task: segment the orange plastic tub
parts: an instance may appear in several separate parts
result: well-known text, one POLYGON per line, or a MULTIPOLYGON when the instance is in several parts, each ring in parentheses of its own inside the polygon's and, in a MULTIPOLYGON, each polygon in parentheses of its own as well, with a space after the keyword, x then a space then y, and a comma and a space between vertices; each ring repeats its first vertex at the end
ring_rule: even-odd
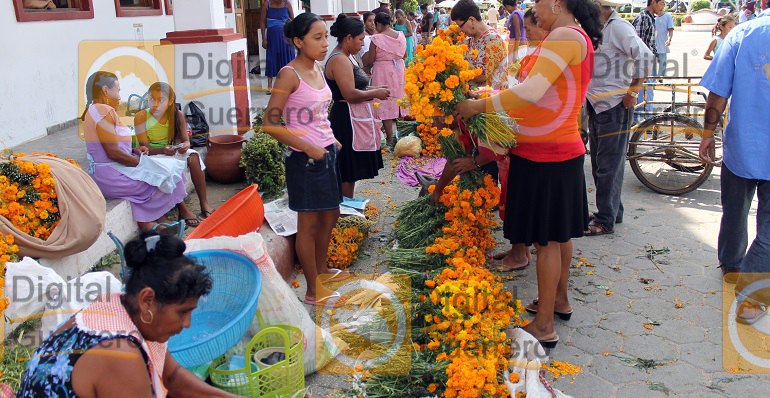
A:
POLYGON ((258 192, 256 183, 246 188, 234 196, 217 209, 195 229, 190 233, 186 239, 202 239, 220 236, 238 236, 258 230, 262 225, 264 221, 264 207, 263 202, 258 192))

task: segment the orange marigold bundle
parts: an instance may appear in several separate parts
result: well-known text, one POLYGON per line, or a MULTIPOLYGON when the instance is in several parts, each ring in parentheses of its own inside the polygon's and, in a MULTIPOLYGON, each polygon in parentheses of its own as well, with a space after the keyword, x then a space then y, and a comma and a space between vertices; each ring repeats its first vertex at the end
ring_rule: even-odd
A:
MULTIPOLYGON (((19 160, 18 158, 26 155, 21 153, 0 164, 0 216, 5 217, 18 229, 31 236, 46 240, 50 235, 60 220, 59 208, 54 179, 49 165, 45 163, 36 164, 19 160)), ((48 153, 44 154, 32 153, 36 155, 41 155, 57 157, 57 155, 48 153)), ((73 160, 67 159, 71 164, 78 165, 73 160)))
POLYGON ((360 246, 363 241, 368 235, 371 228, 375 225, 379 218, 379 208, 370 204, 364 209, 365 219, 355 216, 351 216, 340 218, 332 231, 332 235, 329 247, 327 263, 330 268, 346 269, 357 259, 360 246))

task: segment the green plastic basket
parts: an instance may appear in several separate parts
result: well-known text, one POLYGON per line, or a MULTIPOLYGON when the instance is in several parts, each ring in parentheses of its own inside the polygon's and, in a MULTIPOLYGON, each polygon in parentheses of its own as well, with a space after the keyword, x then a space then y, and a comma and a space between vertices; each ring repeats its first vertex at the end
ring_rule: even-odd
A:
POLYGON ((221 370, 217 368, 229 361, 229 357, 225 355, 214 360, 209 367, 211 381, 214 386, 230 393, 252 397, 292 397, 305 390, 304 369, 303 334, 301 330, 295 327, 287 325, 273 325, 265 328, 252 338, 247 347, 244 357, 260 365, 260 369, 221 370), (263 366, 253 357, 256 353, 269 348, 280 348, 285 354, 285 359, 271 366, 263 366))

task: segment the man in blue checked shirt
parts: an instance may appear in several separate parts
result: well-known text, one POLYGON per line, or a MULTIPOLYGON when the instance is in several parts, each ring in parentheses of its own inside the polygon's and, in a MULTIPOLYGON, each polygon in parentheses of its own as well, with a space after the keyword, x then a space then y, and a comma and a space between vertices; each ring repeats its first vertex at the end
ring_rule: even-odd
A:
POLYGON ((736 282, 737 302, 751 305, 738 311, 737 321, 752 324, 767 313, 764 306, 770 305, 770 295, 765 288, 751 294, 740 293, 744 288, 753 282, 768 277, 760 273, 770 273, 770 126, 767 122, 766 116, 770 110, 770 18, 759 18, 735 27, 724 40, 701 82, 710 92, 707 100, 704 133, 700 146, 700 158, 708 163, 714 160, 715 141, 713 133, 729 99, 730 103, 728 122, 723 135, 723 160, 721 170, 721 198, 723 211, 718 242, 718 258, 726 282, 736 282), (758 197, 757 220, 757 236, 748 248, 747 218, 755 193, 758 197))

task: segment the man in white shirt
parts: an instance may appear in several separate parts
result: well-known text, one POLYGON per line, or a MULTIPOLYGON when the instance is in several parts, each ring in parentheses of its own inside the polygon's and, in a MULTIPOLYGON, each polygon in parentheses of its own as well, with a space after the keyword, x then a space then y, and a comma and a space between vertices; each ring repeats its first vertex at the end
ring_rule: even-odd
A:
POLYGON ((595 53, 595 62, 593 76, 587 91, 587 100, 586 105, 589 122, 589 142, 593 176, 596 187, 596 198, 597 212, 593 214, 586 236, 593 236, 613 233, 615 224, 622 222, 624 210, 621 200, 621 194, 625 161, 633 112, 642 83, 651 70, 654 57, 647 45, 636 35, 634 27, 618 15, 614 7, 629 3, 625 0, 601 0, 601 19, 604 23, 602 43, 595 53))
POLYGON ((487 12, 487 24, 491 27, 495 29, 497 29, 499 13, 497 9, 493 6, 491 6, 487 12))

